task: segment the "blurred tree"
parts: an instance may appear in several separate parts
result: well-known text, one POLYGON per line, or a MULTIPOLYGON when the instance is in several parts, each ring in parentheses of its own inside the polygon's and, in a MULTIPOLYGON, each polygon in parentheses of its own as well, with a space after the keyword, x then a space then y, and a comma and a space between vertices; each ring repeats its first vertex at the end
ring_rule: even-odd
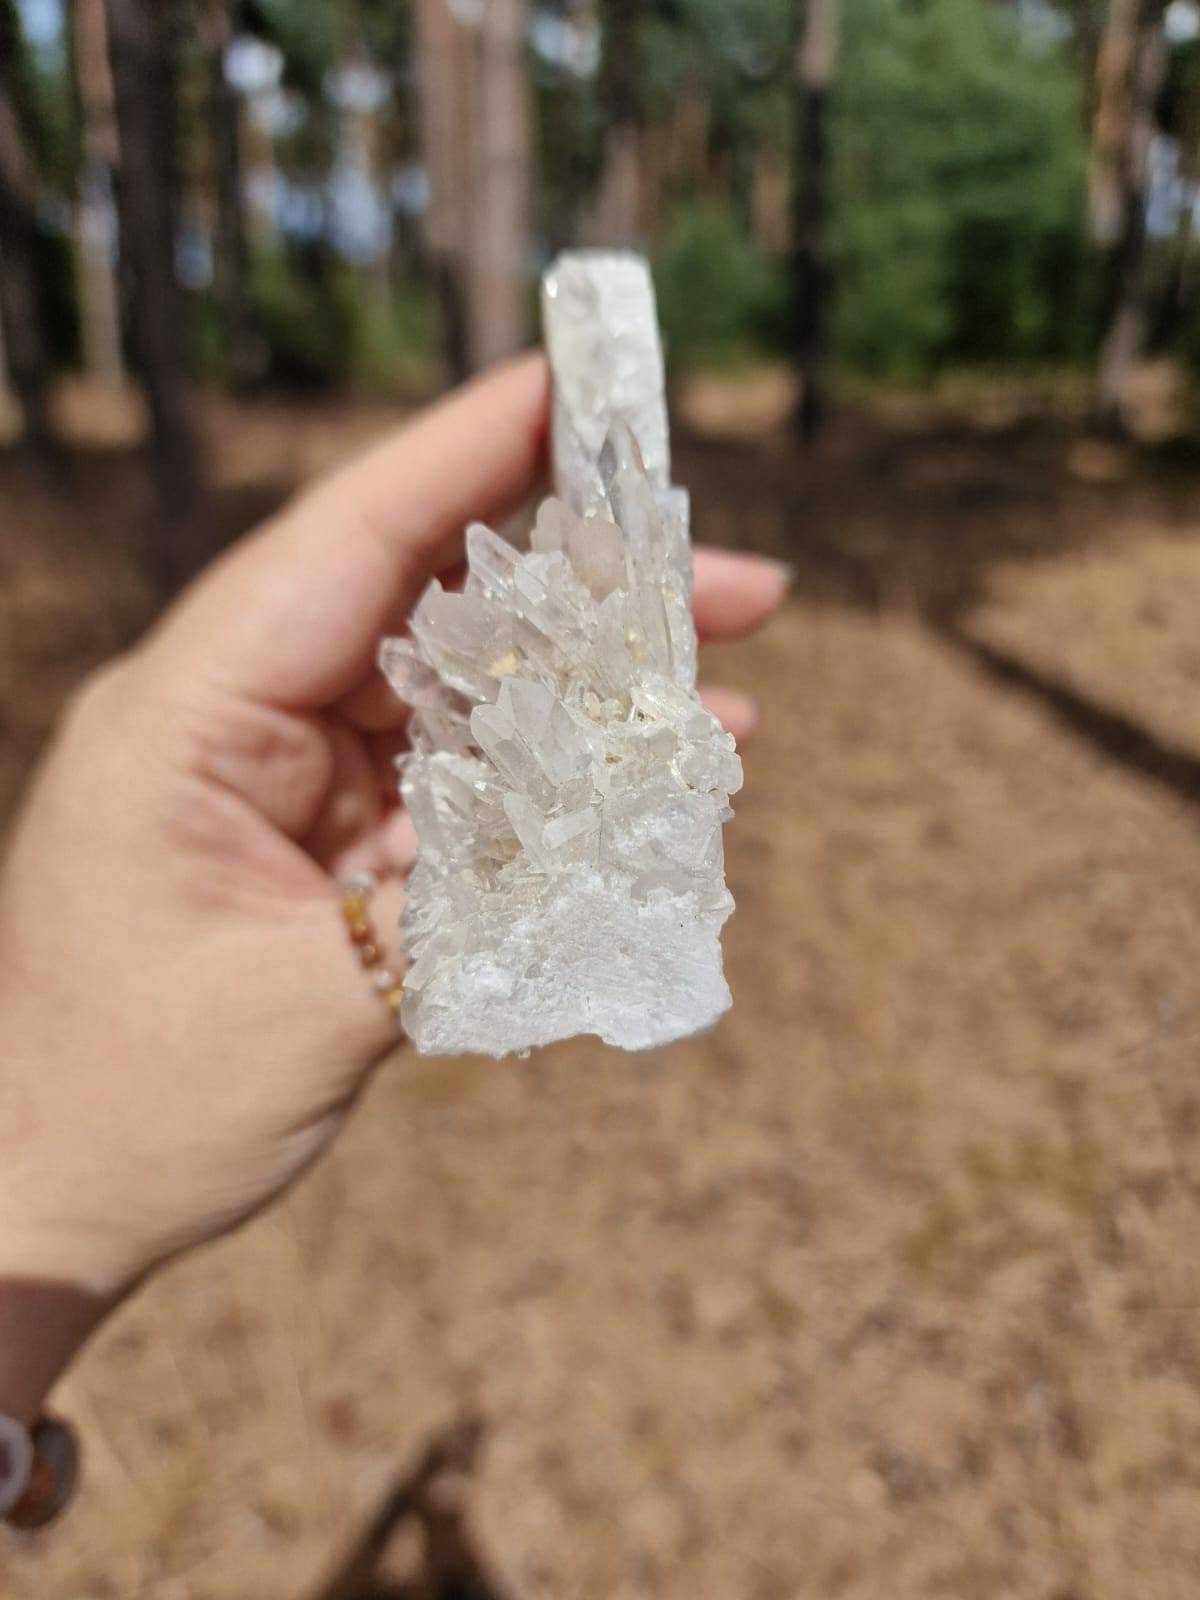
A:
POLYGON ((471 363, 465 273, 468 238, 469 125, 466 106, 469 89, 469 39, 446 0, 415 0, 416 57, 421 143, 429 190, 425 219, 425 252, 439 316, 443 363, 448 381, 459 382, 469 374, 471 363))
POLYGON ((799 388, 795 419, 800 436, 805 442, 814 438, 822 420, 824 405, 822 377, 829 270, 826 243, 828 141, 827 120, 828 93, 833 72, 836 31, 836 0, 799 0, 799 35, 797 55, 796 116, 793 187, 793 280, 795 327, 794 357, 799 388))
POLYGON ((4 332, 4 317, 0 310, 0 423, 5 422, 8 417, 18 413, 20 409, 20 402, 10 379, 4 332))
POLYGON ((32 105, 23 49, 13 0, 0 0, 0 319, 3 323, 3 348, 11 383, 21 408, 26 440, 35 450, 46 451, 50 442, 47 401, 48 362, 38 290, 37 257, 37 174, 31 146, 32 105))
POLYGON ((415 218, 420 144, 415 76, 415 6, 408 0, 361 0, 361 24, 369 57, 386 72, 390 88, 378 111, 375 133, 380 182, 391 213, 391 241, 388 266, 393 291, 412 290, 423 275, 422 243, 415 218))
POLYGON ((530 228, 550 256, 579 242, 584 207, 592 177, 598 124, 594 79, 598 64, 600 32, 595 0, 539 0, 533 12, 533 73, 537 129, 531 166, 536 181, 531 184, 534 218, 530 228))
POLYGON ((384 107, 390 97, 391 83, 367 47, 358 4, 345 1, 338 9, 336 60, 325 78, 324 92, 336 109, 335 154, 330 180, 335 243, 342 257, 350 262, 357 276, 356 296, 385 315, 391 292, 390 260, 392 209, 383 149, 384 107))
POLYGON ((175 272, 176 214, 174 29, 178 21, 174 0, 107 0, 108 39, 120 143, 118 190, 122 253, 131 277, 131 320, 139 370, 147 391, 152 419, 152 458, 161 511, 159 557, 163 582, 172 589, 193 572, 205 553, 199 544, 197 448, 188 396, 184 308, 175 272))
POLYGON ((1079 117, 1080 78, 1064 43, 1026 32, 1019 12, 973 0, 842 0, 841 50, 832 107, 831 260, 838 292, 832 308, 833 347, 842 365, 871 376, 914 376, 946 362, 1046 360, 1080 355, 1088 329, 1088 283, 1084 209, 1086 148, 1079 117))
POLYGON ((477 368, 520 350, 528 333, 530 196, 532 145, 532 93, 527 46, 527 0, 487 0, 478 23, 476 109, 469 260, 469 312, 472 365, 477 368))
POLYGON ((1167 251, 1168 259, 1148 344, 1160 348, 1177 342, 1193 300, 1195 273, 1195 203, 1200 172, 1200 38, 1176 42, 1169 51, 1166 82, 1158 103, 1157 120, 1167 137, 1174 140, 1178 153, 1176 176, 1179 185, 1174 236, 1167 251))
POLYGON ((630 248, 638 243, 641 182, 641 160, 638 100, 638 73, 642 0, 601 0, 602 58, 600 73, 600 107, 603 124, 603 161, 592 226, 597 243, 609 248, 630 248))
POLYGON ((678 208, 662 231, 654 257, 654 273, 665 343, 672 373, 706 365, 731 364, 765 353, 777 355, 786 336, 786 279, 781 260, 771 263, 748 239, 727 207, 712 203, 678 208))
POLYGON ((272 376, 287 383, 322 384, 345 379, 353 343, 354 287, 345 282, 335 245, 329 178, 337 150, 337 113, 325 86, 337 62, 339 10, 326 0, 256 0, 252 21, 267 46, 259 90, 249 98, 247 126, 253 133, 253 181, 257 198, 253 228, 256 313, 269 347, 272 376))
POLYGON ((71 45, 80 122, 80 166, 73 220, 75 265, 83 364, 88 375, 107 388, 119 389, 126 380, 116 264, 117 243, 113 183, 119 152, 103 0, 73 0, 71 45))
POLYGON ((1124 404, 1130 370, 1145 346, 1147 311, 1147 235, 1146 216, 1150 153, 1155 130, 1154 107, 1166 73, 1166 45, 1163 23, 1165 0, 1111 0, 1108 20, 1097 63, 1096 109, 1092 145, 1091 215, 1094 237, 1109 250, 1106 327, 1098 362, 1094 421, 1104 432, 1123 433, 1125 426, 1124 404))
MULTIPOLYGON (((235 384, 256 372, 258 347, 275 381, 383 383, 397 370, 416 382, 426 359, 427 308, 438 308, 447 376, 458 377, 522 340, 534 257, 585 234, 607 244, 641 242, 655 254, 674 361, 696 362, 788 348, 801 372, 800 428, 811 430, 820 414, 822 368, 835 363, 870 375, 912 375, 949 362, 1078 358, 1095 324, 1082 196, 1087 150, 1082 108, 1105 0, 632 0, 155 0, 107 0, 147 35, 115 116, 102 38, 104 0, 73 0, 73 74, 46 45, 28 46, 37 133, 22 109, 17 128, 38 169, 39 211, 26 214, 33 281, 58 360, 72 358, 73 304, 79 303, 85 365, 115 377, 122 357, 107 184, 128 124, 138 127, 141 153, 122 151, 123 274, 131 344, 154 400, 160 487, 195 448, 180 447, 185 343, 224 351, 235 384), (61 228, 72 210, 77 285, 64 284, 61 228), (175 211, 183 211, 176 262, 188 291, 181 295, 169 271, 175 211), (55 84, 76 79, 79 116, 55 84), (183 205, 172 194, 172 165, 185 172, 183 205), (830 82, 835 13, 839 28, 837 72, 830 82), (170 28, 189 34, 173 53, 170 28)), ((1163 326, 1186 281, 1191 234, 1181 227, 1163 326)), ((1129 15, 1152 0, 1112 0, 1129 15)))
POLYGON ((207 88, 205 108, 213 150, 213 264, 215 296, 224 326, 229 355, 229 369, 235 388, 243 388, 262 376, 265 357, 262 341, 255 324, 250 291, 250 261, 243 198, 239 98, 227 72, 227 57, 234 34, 232 0, 201 0, 199 27, 207 88))
POLYGON ((527 0, 488 0, 485 6, 462 0, 417 0, 417 46, 422 146, 430 188, 426 222, 426 251, 440 314, 444 363, 451 380, 519 348, 527 333, 530 200, 533 119, 532 86, 527 46, 527 0))
POLYGON ((1095 119, 1095 95, 1097 80, 1097 63, 1104 32, 1109 0, 1048 0, 1061 19, 1060 29, 1066 34, 1066 45, 1080 82, 1080 124, 1086 136, 1091 137, 1095 119))

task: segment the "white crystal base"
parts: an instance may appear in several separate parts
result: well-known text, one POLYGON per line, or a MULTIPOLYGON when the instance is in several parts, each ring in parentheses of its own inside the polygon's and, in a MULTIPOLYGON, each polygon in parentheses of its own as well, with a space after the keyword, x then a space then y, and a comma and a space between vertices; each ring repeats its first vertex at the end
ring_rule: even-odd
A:
POLYGON ((578 1034, 596 1034, 609 1045, 640 1051, 709 1029, 729 1007, 732 999, 722 972, 718 927, 711 915, 701 920, 695 896, 653 891, 642 904, 615 899, 611 882, 598 872, 574 875, 559 882, 538 906, 510 914, 471 941, 479 952, 439 964, 420 991, 420 1049, 428 1054, 478 1052, 499 1057, 578 1034))

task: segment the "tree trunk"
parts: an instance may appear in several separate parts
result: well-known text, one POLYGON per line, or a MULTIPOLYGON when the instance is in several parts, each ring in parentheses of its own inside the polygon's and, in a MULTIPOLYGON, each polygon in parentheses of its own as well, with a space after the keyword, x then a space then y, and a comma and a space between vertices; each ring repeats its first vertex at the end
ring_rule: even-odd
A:
POLYGON ((174 588, 199 565, 197 450, 188 396, 182 295, 174 271, 176 197, 174 99, 173 6, 166 0, 107 0, 108 35, 121 151, 118 190, 122 247, 132 286, 131 320, 140 371, 147 390, 151 414, 153 464, 161 511, 160 561, 164 582, 174 588))
POLYGON ((26 441, 39 453, 49 449, 50 440, 46 395, 48 368, 37 285, 36 246, 36 174, 22 121, 21 65, 16 17, 10 0, 0 0, 0 308, 9 378, 21 408, 26 441))
POLYGON ((488 0, 477 29, 477 89, 468 267, 468 293, 471 363, 476 369, 518 351, 527 338, 529 290, 527 276, 532 118, 531 91, 526 49, 527 0, 488 0))
POLYGON ((1101 431, 1119 435, 1126 431, 1125 398, 1130 371, 1144 348, 1146 325, 1146 209, 1149 157, 1154 131, 1154 103, 1165 76, 1166 58, 1162 0, 1114 0, 1098 63, 1097 109, 1093 143, 1092 216, 1094 234, 1110 250, 1106 326, 1098 363, 1094 421, 1101 431))
POLYGON ((430 194, 424 217, 424 250, 439 315, 445 376, 450 383, 461 382, 470 372, 470 361, 464 271, 467 248, 467 221, 468 141, 467 102, 469 60, 464 32, 451 12, 447 0, 415 0, 419 138, 430 194))
POLYGON ((1174 235, 1169 249, 1167 266, 1148 334, 1148 343, 1156 349, 1172 344, 1186 316, 1190 314, 1194 283, 1194 200, 1200 156, 1200 87, 1190 82, 1178 111, 1177 136, 1178 158, 1176 177, 1180 187, 1174 235))
POLYGON ((603 50, 599 93, 606 132, 603 163, 591 230, 597 244, 607 248, 631 248, 639 242, 640 138, 637 85, 638 39, 642 0, 602 0, 603 50))
POLYGON ((788 248, 790 198, 788 165, 785 153, 771 140, 762 140, 756 153, 752 180, 751 213, 752 234, 760 250, 767 256, 781 256, 788 248))
POLYGON ((73 55, 81 121, 82 167, 74 218, 74 255, 84 371, 107 389, 120 389, 126 381, 116 267, 117 231, 112 179, 119 159, 112 80, 108 59, 103 0, 73 0, 73 55))
POLYGON ((11 385, 4 336, 4 319, 0 314, 0 440, 7 441, 10 423, 16 428, 21 427, 19 399, 11 385))
MULTIPOLYGON (((549 94, 542 159, 543 165, 538 186, 540 201, 538 224, 551 257, 578 243, 581 202, 581 164, 579 156, 579 138, 585 91, 578 76, 571 70, 562 70, 549 94)), ((588 19, 581 5, 576 7, 575 25, 582 28, 588 19)))
POLYGON ((795 314, 794 360, 799 390, 794 422, 803 441, 813 440, 824 417, 823 369, 829 277, 826 240, 828 161, 827 115, 836 44, 836 0, 801 0, 795 105, 793 193, 793 279, 795 314))
POLYGON ((1081 127, 1085 137, 1090 137, 1095 125, 1098 82, 1098 63, 1103 34, 1103 23, 1107 0, 1072 0, 1070 13, 1074 28, 1073 54, 1082 85, 1080 100, 1081 127))
POLYGON ((216 299, 228 340, 231 375, 235 389, 244 389, 262 375, 266 355, 255 326, 250 293, 250 262, 243 202, 239 98, 226 76, 225 56, 232 39, 231 0, 204 0, 201 22, 207 81, 208 116, 213 140, 214 244, 214 284, 216 299))

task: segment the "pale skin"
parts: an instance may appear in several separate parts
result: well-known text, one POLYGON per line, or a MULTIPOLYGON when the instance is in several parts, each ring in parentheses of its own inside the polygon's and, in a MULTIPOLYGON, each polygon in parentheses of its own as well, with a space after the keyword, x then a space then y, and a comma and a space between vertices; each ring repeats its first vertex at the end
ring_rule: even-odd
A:
MULTIPOLYGON (((97 1320, 156 1265, 254 1215, 328 1146, 373 1070, 397 1044, 395 1026, 365 979, 339 919, 339 882, 357 868, 406 870, 412 860, 412 833, 395 803, 392 764, 407 716, 374 667, 379 637, 401 629, 426 580, 458 562, 467 521, 499 519, 537 488, 544 469, 548 379, 542 358, 529 355, 475 382, 312 489, 223 557, 135 648, 88 679, 69 706, 27 797, 0 879, 0 1411, 30 1420, 97 1320)), ((786 570, 759 558, 698 551, 695 614, 702 639, 731 639, 758 627, 784 599, 786 570)), ((705 698, 741 743, 752 733, 756 710, 746 697, 713 688, 705 698)), ((391 930, 396 906, 379 907, 377 921, 391 930)))

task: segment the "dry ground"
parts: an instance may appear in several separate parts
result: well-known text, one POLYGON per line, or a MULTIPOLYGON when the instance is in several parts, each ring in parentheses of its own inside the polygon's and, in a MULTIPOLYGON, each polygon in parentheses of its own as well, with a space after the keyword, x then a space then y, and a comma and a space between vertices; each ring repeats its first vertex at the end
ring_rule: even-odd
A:
MULTIPOLYGON (((380 1076, 335 1156, 271 1217, 163 1275, 105 1328, 60 1397, 88 1444, 86 1487, 72 1515, 42 1542, 2 1550, 3 1594, 24 1600, 312 1600, 431 1441, 476 1418, 481 1442, 414 1485, 380 1577, 338 1594, 518 1600, 1193 1600, 1200 1582, 1200 471, 1178 452, 1099 453, 1054 421, 939 416, 928 409, 840 423, 815 461, 799 460, 786 440, 690 434, 679 453, 704 537, 791 554, 799 573, 788 612, 759 639, 714 654, 708 669, 760 694, 765 717, 727 844, 738 911, 726 942, 736 1009, 710 1038, 632 1059, 580 1040, 512 1064, 397 1058, 380 1076)), ((147 507, 131 460, 97 447, 52 494, 0 462, 0 781, 9 806, 58 701, 82 669, 141 626, 152 598, 136 575, 147 507)), ((220 525, 231 528, 384 417, 261 408, 217 416, 220 525)))

